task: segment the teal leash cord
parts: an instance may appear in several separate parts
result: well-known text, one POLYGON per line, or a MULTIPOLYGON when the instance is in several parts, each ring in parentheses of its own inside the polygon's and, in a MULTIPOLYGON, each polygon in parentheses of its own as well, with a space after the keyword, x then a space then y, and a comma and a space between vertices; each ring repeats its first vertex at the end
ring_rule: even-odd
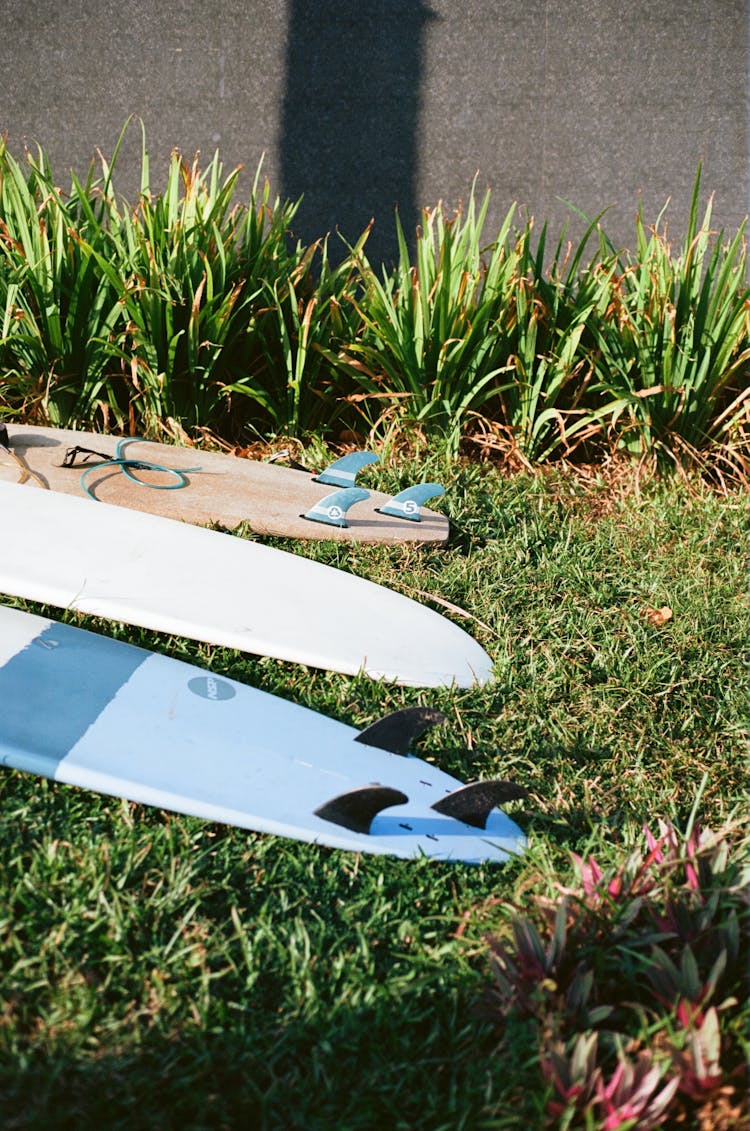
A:
MULTIPOLYGON (((71 466, 78 451, 82 451, 86 455, 99 455, 102 461, 86 468, 80 478, 81 488, 88 497, 94 501, 99 501, 86 482, 91 473, 107 467, 119 467, 129 480, 139 486, 159 490, 174 490, 188 486, 187 475, 201 470, 200 467, 182 468, 172 468, 139 459, 130 459, 122 454, 124 444, 134 441, 132 437, 126 437, 118 441, 114 458, 105 457, 95 452, 88 452, 83 449, 72 449, 67 453, 64 465, 71 466), (139 479, 131 472, 135 470, 148 470, 175 477, 176 482, 161 484, 146 483, 139 479)), ((145 440, 140 442, 148 443, 153 441, 145 440)))

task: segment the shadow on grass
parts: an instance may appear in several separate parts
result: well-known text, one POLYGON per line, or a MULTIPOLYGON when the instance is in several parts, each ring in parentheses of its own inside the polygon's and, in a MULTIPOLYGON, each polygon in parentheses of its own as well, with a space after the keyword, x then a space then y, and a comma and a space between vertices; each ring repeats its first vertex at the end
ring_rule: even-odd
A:
POLYGON ((424 1016, 413 1016, 414 1001, 358 1011, 338 1010, 329 1027, 279 1019, 277 1030, 255 1030, 249 1016, 222 1033, 198 1033, 169 1040, 145 1033, 137 1051, 75 1059, 71 1057, 35 1057, 24 1069, 7 1074, 2 1084, 3 1131, 61 1131, 170 1129, 299 1129, 305 1131, 472 1126, 486 1108, 490 1077, 497 1072, 496 1090, 509 1085, 492 1056, 495 1042, 490 1025, 472 1016, 475 1000, 460 1002, 452 990, 441 1005, 417 994, 424 1016))

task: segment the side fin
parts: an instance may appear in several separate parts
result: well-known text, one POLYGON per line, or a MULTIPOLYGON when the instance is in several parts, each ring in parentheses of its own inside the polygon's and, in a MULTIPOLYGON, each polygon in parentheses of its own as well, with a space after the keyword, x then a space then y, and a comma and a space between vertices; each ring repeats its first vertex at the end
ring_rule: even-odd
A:
POLYGON ((393 805, 402 804, 408 801, 408 796, 396 789, 379 785, 371 785, 352 790, 338 796, 314 811, 315 815, 330 822, 359 833, 369 833, 372 820, 380 811, 393 805))
POLYGON ((446 722, 446 716, 438 710, 430 707, 417 706, 406 708, 393 712, 378 720, 357 735, 354 741, 385 750, 398 755, 407 755, 412 742, 428 729, 446 722))
POLYGON ((350 487, 335 491, 326 496, 317 503, 301 517, 317 522, 337 527, 343 528, 347 527, 346 513, 351 506, 369 497, 369 492, 360 488, 350 487))
POLYGON ((410 487, 401 492, 378 509, 380 513, 417 522, 421 521, 420 508, 428 499, 444 494, 445 490, 441 485, 434 483, 422 483, 410 487))
POLYGON ((450 793, 431 807, 443 815, 453 817, 477 828, 485 828, 489 815, 494 808, 501 803, 528 797, 528 791, 512 782, 500 780, 473 782, 450 793))
POLYGON ((357 473, 366 465, 379 462, 379 457, 373 453, 358 451, 346 455, 335 461, 313 478, 313 481, 328 485, 345 488, 354 486, 357 473))

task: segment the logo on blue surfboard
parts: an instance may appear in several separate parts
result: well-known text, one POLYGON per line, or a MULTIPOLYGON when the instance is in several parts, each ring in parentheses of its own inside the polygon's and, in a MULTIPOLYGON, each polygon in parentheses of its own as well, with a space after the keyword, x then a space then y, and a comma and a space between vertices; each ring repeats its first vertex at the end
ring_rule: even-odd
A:
POLYGON ((236 695, 235 689, 227 682, 210 675, 192 678, 187 685, 190 691, 202 698, 214 701, 228 700, 236 695))

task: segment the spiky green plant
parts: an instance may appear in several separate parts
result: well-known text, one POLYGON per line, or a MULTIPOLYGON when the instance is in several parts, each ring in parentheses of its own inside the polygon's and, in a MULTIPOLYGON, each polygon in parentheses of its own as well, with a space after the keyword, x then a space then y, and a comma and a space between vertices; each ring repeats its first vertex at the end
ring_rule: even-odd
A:
POLYGON ((639 209, 636 222, 637 245, 634 253, 621 253, 609 295, 603 295, 589 321, 596 348, 593 357, 595 372, 594 390, 599 396, 617 445, 640 457, 652 455, 674 464, 686 464, 717 448, 725 449, 750 419, 750 295, 743 225, 725 245, 722 232, 711 231, 712 204, 710 200, 700 221, 699 216, 700 168, 696 177, 685 238, 678 256, 672 254, 661 215, 649 232, 639 209))
POLYGON ((293 262, 287 271, 262 281, 255 321, 255 330, 261 353, 257 361, 252 380, 240 380, 231 386, 231 393, 251 399, 262 409, 264 423, 275 432, 297 435, 315 430, 328 431, 343 416, 354 417, 347 395, 352 392, 352 384, 338 358, 340 349, 356 337, 359 317, 354 300, 359 284, 357 261, 367 237, 367 230, 347 256, 334 266, 329 258, 327 239, 307 248, 297 245, 293 262))
POLYGON ((478 210, 472 193, 467 207, 448 220, 442 207, 424 210, 416 241, 416 262, 412 265, 402 225, 396 217, 400 259, 392 273, 379 277, 364 257, 360 257, 365 290, 358 303, 363 329, 359 337, 345 346, 335 362, 350 374, 360 389, 354 398, 369 425, 382 430, 394 420, 443 435, 451 451, 456 449, 465 420, 495 395, 495 383, 505 367, 505 352, 499 316, 505 301, 505 293, 516 266, 514 256, 506 244, 514 209, 508 212, 496 240, 486 250, 481 242, 490 195, 486 194, 478 210))
MULTIPOLYGON (((89 420, 100 400, 108 400, 107 376, 112 344, 123 318, 117 288, 98 270, 96 248, 103 230, 82 197, 78 182, 67 200, 55 185, 45 154, 27 155, 26 173, 0 141, 0 366, 10 403, 34 404, 52 423, 63 425, 89 420)), ((99 190, 90 177, 86 188, 92 193, 99 190)))
POLYGON ((176 151, 171 156, 165 193, 154 195, 150 192, 148 160, 144 137, 140 200, 133 211, 112 205, 108 230, 109 254, 98 256, 99 268, 119 292, 126 322, 117 351, 128 375, 137 414, 148 427, 169 416, 184 425, 216 425, 228 411, 232 389, 238 381, 248 383, 260 348, 254 336, 255 315, 266 280, 275 272, 284 275, 290 266, 285 244, 287 227, 295 209, 291 205, 269 204, 269 186, 259 190, 259 167, 248 207, 233 206, 240 168, 225 176, 217 154, 202 171, 196 161, 189 165, 176 151))
POLYGON ((499 388, 498 415, 513 444, 528 462, 540 463, 560 454, 569 455, 581 441, 600 431, 598 413, 585 403, 584 396, 592 371, 585 333, 590 316, 608 292, 613 266, 612 257, 604 250, 604 239, 600 240, 599 258, 584 266, 583 259, 589 240, 599 224, 599 217, 591 221, 575 249, 566 246, 564 231, 557 243, 549 268, 545 262, 547 226, 543 226, 535 249, 532 243, 533 223, 530 219, 518 240, 515 253, 516 265, 502 316, 508 352, 508 377, 499 388))

